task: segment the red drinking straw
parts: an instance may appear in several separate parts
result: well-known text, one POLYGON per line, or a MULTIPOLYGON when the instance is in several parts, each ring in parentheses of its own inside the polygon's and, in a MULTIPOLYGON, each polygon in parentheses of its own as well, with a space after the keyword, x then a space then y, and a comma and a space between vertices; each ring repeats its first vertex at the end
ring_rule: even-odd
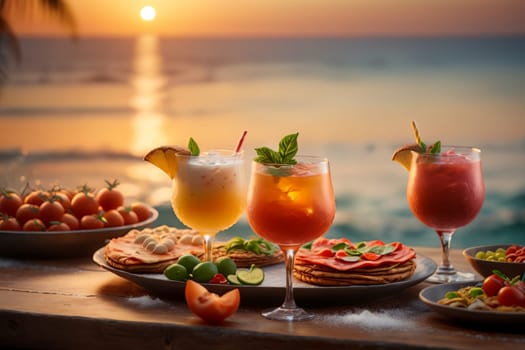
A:
POLYGON ((242 145, 244 141, 245 137, 247 133, 246 129, 241 136, 237 144, 235 151, 235 153, 239 153, 242 147, 242 145))

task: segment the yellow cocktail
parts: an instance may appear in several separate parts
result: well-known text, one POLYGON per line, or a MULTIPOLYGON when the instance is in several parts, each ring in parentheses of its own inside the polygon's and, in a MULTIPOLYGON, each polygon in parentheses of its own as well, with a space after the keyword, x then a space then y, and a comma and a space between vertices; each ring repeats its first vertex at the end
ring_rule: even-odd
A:
POLYGON ((206 260, 211 260, 211 243, 217 232, 224 230, 235 224, 242 214, 246 205, 246 193, 245 189, 243 157, 242 153, 234 153, 230 150, 220 150, 201 153, 198 157, 182 154, 177 154, 177 175, 173 180, 172 206, 175 213, 182 223, 198 231, 204 238, 207 243, 205 248, 206 254, 206 260))

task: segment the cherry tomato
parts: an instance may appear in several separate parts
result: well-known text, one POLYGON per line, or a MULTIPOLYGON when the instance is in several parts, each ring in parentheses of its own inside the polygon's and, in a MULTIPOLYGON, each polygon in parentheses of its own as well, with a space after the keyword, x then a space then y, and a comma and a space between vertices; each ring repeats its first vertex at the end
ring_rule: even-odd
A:
POLYGON ((53 198, 62 205, 64 209, 66 212, 70 210, 71 206, 71 200, 68 196, 68 195, 63 192, 57 192, 53 194, 52 198, 53 198))
POLYGON ((137 216, 130 206, 121 206, 117 208, 117 209, 124 219, 124 225, 129 225, 134 224, 138 222, 138 218, 137 216))
POLYGON ((520 306, 525 307, 525 294, 518 287, 514 286, 506 286, 501 288, 497 295, 498 300, 499 304, 506 306, 520 306))
POLYGON ((80 221, 80 229, 98 229, 103 228, 105 224, 101 216, 94 214, 90 214, 92 215, 87 215, 82 217, 80 221))
POLYGON ((21 227, 16 218, 7 216, 8 215, 4 215, 0 220, 0 230, 11 231, 20 231, 21 227))
POLYGON ((0 191, 0 213, 6 214, 13 217, 15 216, 18 209, 23 203, 22 199, 16 192, 5 190, 0 191))
POLYGON ((106 180, 107 187, 100 189, 97 194, 96 198, 100 206, 106 211, 113 209, 115 209, 124 204, 124 197, 121 191, 115 188, 119 185, 118 179, 113 181, 115 182, 110 182, 106 180))
POLYGON ((73 213, 76 217, 80 219, 85 216, 94 214, 98 213, 99 205, 96 199, 90 191, 90 189, 86 186, 84 186, 81 191, 76 194, 71 201, 71 209, 73 213))
POLYGON ((57 201, 53 200, 49 200, 44 202, 40 205, 39 210, 38 216, 41 221, 46 225, 53 221, 59 221, 63 216, 65 212, 64 207, 57 201))
POLYGON ((203 285, 191 280, 186 281, 185 293, 185 297, 187 304, 191 311, 206 322, 213 323, 220 323, 237 311, 240 303, 240 294, 238 289, 231 290, 220 296, 214 293, 210 293, 203 285))
POLYGON ((66 223, 56 221, 58 222, 52 222, 50 226, 48 227, 47 231, 69 231, 70 229, 70 228, 66 223))
POLYGON ((489 297, 497 295, 500 289, 505 286, 505 280, 499 276, 495 274, 492 274, 484 279, 482 288, 485 294, 489 297))
POLYGON ((39 206, 46 200, 50 197, 50 196, 49 192, 40 190, 33 190, 24 197, 24 203, 33 204, 39 206))
POLYGON ((139 202, 135 202, 131 204, 132 211, 133 210, 138 217, 138 221, 141 222, 147 220, 151 215, 150 208, 149 210, 148 206, 143 203, 139 202))
POLYGON ((112 210, 105 211, 103 215, 106 220, 105 226, 108 227, 114 227, 123 226, 124 224, 124 219, 120 213, 115 209, 110 209, 112 210))
POLYGON ((39 219, 32 219, 28 221, 22 226, 23 231, 45 231, 46 229, 46 227, 44 223, 39 219))
POLYGON ((216 273, 218 274, 215 274, 209 282, 209 283, 220 284, 227 284, 228 282, 228 281, 225 276, 221 273, 216 273))
POLYGON ((65 213, 62 218, 61 221, 65 223, 69 226, 71 230, 75 230, 79 229, 80 225, 80 221, 72 214, 68 213, 65 213))
POLYGON ((33 219, 38 218, 39 208, 39 206, 33 204, 25 203, 18 208, 18 209, 16 213, 16 218, 18 221, 20 225, 24 225, 27 221, 33 219))

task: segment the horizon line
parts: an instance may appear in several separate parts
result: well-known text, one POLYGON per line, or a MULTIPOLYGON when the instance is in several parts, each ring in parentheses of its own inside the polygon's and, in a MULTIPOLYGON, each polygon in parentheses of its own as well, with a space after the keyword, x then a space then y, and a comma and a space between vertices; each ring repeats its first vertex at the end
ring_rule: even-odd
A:
POLYGON ((234 40, 247 39, 251 39, 255 40, 260 39, 437 39, 448 38, 452 39, 497 38, 525 38, 525 33, 445 33, 403 34, 321 34, 291 34, 283 35, 279 34, 235 35, 199 34, 160 34, 148 33, 126 34, 98 34, 78 35, 73 39, 71 35, 48 33, 50 34, 27 33, 25 34, 17 34, 18 38, 27 39, 66 39, 81 40, 82 38, 93 39, 118 39, 135 38, 143 36, 151 36, 160 38, 175 39, 220 39, 225 40, 229 39, 234 40))

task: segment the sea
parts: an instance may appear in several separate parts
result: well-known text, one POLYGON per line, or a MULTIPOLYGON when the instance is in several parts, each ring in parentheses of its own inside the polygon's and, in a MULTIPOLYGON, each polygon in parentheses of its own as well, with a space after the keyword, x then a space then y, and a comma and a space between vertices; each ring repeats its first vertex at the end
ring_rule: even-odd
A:
MULTIPOLYGON (((525 37, 394 37, 246 38, 160 37, 144 35, 124 38, 19 38, 22 56, 19 62, 7 57, 4 47, 2 64, 6 75, 0 86, 0 186, 20 190, 26 186, 47 188, 56 185, 72 188, 86 184, 93 188, 104 187, 104 180, 118 179, 128 202, 139 200, 158 208, 160 214, 157 223, 183 227, 170 208, 171 181, 162 172, 142 159, 147 150, 166 144, 186 145, 191 136, 203 148, 233 148, 244 129, 248 132, 243 148, 247 160, 246 177, 249 181, 249 162, 256 146, 276 148, 283 135, 299 132, 299 153, 325 156, 330 160, 337 210, 335 221, 326 236, 347 237, 353 241, 371 240, 400 241, 413 246, 440 246, 437 235, 413 216, 406 201, 407 172, 390 158, 394 150, 415 140, 409 123, 416 121, 423 140, 428 143, 439 140, 444 144, 480 147, 486 192, 483 208, 475 220, 455 233, 451 248, 464 248, 476 245, 506 243, 525 244, 525 37)), ((221 240, 238 235, 249 237, 255 235, 244 216, 234 226, 218 235, 221 240)))

